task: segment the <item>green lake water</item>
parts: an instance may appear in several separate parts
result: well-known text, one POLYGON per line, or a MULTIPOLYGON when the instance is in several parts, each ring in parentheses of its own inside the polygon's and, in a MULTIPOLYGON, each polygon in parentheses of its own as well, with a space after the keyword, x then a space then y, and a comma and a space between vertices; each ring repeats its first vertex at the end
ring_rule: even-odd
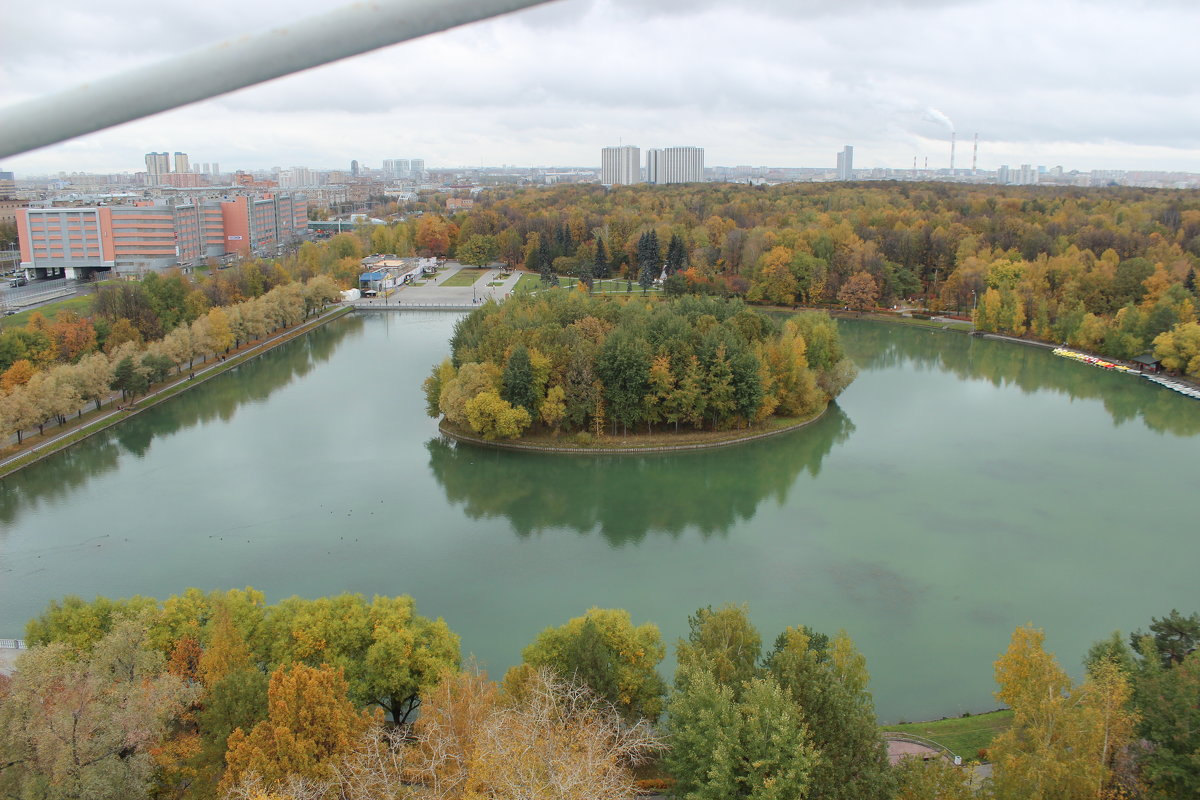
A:
POLYGON ((655 621, 669 645, 686 632, 688 614, 705 604, 746 603, 766 643, 788 624, 849 633, 866 655, 880 718, 908 720, 994 708, 992 664, 1015 627, 1028 621, 1046 629, 1048 645, 1076 676, 1087 644, 1117 629, 1128 632, 1171 610, 1200 611, 1195 573, 1200 551, 1193 513, 1200 456, 1200 404, 1143 381, 1058 358, 1041 349, 929 330, 857 321, 841 323, 846 347, 862 368, 858 379, 818 423, 778 438, 724 449, 675 455, 586 457, 513 453, 445 443, 426 414, 419 382, 446 353, 454 313, 367 314, 339 320, 60 454, 0 481, 0 636, 20 636, 25 621, 62 594, 165 597, 191 586, 212 589, 253 585, 274 601, 293 594, 412 594, 422 614, 444 617, 476 658, 498 678, 537 632, 595 606, 627 608, 636 622, 655 621))

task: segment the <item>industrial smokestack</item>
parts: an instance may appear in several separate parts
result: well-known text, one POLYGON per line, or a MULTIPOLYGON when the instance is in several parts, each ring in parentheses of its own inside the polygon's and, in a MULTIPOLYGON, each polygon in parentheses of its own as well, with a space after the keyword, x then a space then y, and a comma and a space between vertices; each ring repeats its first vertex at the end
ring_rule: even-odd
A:
POLYGON ((972 175, 977 173, 978 138, 978 132, 974 136, 974 141, 972 163, 972 175))
POLYGON ((952 130, 951 135, 950 162, 950 168, 951 174, 953 174, 955 166, 956 133, 952 130))

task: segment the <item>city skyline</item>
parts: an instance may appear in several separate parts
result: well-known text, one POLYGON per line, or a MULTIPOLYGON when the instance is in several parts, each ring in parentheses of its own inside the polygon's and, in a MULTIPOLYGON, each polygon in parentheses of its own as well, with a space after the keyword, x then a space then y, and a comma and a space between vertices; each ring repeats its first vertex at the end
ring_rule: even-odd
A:
MULTIPOLYGON (((596 149, 616 141, 664 142, 702 139, 709 164, 834 167, 833 155, 847 142, 855 143, 855 169, 903 168, 917 158, 932 169, 949 167, 951 131, 958 131, 960 170, 967 141, 979 133, 979 169, 1028 163, 1082 170, 1110 169, 1200 172, 1200 115, 1190 78, 1200 61, 1189 38, 1200 10, 1181 1, 1134 8, 1119 2, 1044 4, 958 0, 893 0, 786 3, 762 0, 732 7, 709 2, 606 0, 563 0, 558 3, 418 40, 5 160, 0 168, 24 175, 142 170, 141 154, 165 150, 248 170, 299 164, 347 169, 352 159, 376 168, 397 153, 423 153, 430 166, 460 167, 485 164, 598 166, 596 149)), ((278 8, 236 7, 219 0, 204 9, 172 9, 171 19, 151 19, 131 2, 102 7, 64 0, 12 20, 0 92, 0 107, 249 31, 267 30, 282 23, 278 8)), ((288 15, 307 16, 325 8, 310 0, 288 5, 288 15)))

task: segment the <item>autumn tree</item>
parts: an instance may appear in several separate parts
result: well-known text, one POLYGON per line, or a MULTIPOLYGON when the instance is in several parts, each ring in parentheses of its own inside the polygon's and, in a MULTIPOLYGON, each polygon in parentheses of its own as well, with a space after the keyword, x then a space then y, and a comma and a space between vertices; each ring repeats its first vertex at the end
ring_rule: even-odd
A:
POLYGON ((44 612, 26 623, 25 638, 32 645, 48 645, 52 643, 64 643, 77 651, 89 651, 119 624, 153 612, 157 606, 153 599, 138 596, 116 601, 101 596, 90 602, 69 594, 61 601, 53 600, 44 612))
POLYGON ((838 293, 838 300, 849 308, 858 309, 861 313, 862 309, 875 306, 879 297, 879 290, 876 281, 869 273, 862 271, 854 274, 844 283, 838 293))
POLYGON ((634 627, 626 610, 592 608, 582 617, 573 618, 561 627, 545 629, 521 654, 526 664, 550 668, 569 681, 578 681, 589 687, 598 697, 610 703, 629 721, 645 718, 654 722, 662 712, 665 686, 656 669, 666 652, 657 627, 652 622, 634 627))
POLYGON ((223 792, 254 775, 270 784, 282 781, 292 776, 320 779, 332 777, 332 763, 351 752, 358 738, 369 723, 369 717, 356 710, 347 697, 347 685, 341 670, 326 666, 314 668, 299 663, 276 670, 270 677, 267 718, 248 732, 238 727, 228 739, 227 768, 219 786, 223 792))
POLYGON ((0 376, 0 393, 7 394, 19 387, 26 386, 36 372, 34 365, 27 359, 18 359, 0 376))
POLYGON ((486 267, 495 261, 499 253, 499 249, 495 237, 490 235, 473 235, 458 244, 456 251, 456 257, 460 262, 479 267, 486 267))
POLYGON ((422 689, 435 683, 443 670, 457 668, 459 660, 459 640, 442 619, 429 619, 416 613, 414 601, 408 596, 389 597, 375 596, 369 604, 361 595, 348 594, 311 600, 290 597, 273 608, 264 621, 265 634, 272 643, 272 662, 278 664, 304 663, 314 667, 326 664, 343 669, 351 700, 360 706, 377 705, 389 713, 396 724, 403 723, 417 707, 422 689))
POLYGON ((566 413, 565 394, 563 387, 557 384, 550 387, 539 408, 539 416, 542 422, 553 430, 556 435, 566 413))
POLYGON ((1153 340, 1155 357, 1161 360, 1166 369, 1183 374, 1195 379, 1200 379, 1200 322, 1186 322, 1175 327, 1170 331, 1161 334, 1153 340))
POLYGON ((1112 661, 1102 662, 1078 688, 1044 648, 1044 632, 1029 626, 1017 628, 1007 651, 996 662, 997 698, 1013 709, 1013 725, 995 739, 989 749, 994 765, 993 790, 998 800, 1021 798, 1032 800, 1067 800, 1099 797, 1112 780, 1112 762, 1130 743, 1135 717, 1125 708, 1130 692, 1128 681, 1112 661))
POLYGON ((34 647, 19 659, 8 696, 0 707, 0 785, 15 797, 123 799, 147 796, 154 769, 151 752, 196 694, 177 677, 165 672, 163 655, 147 647, 144 622, 126 618, 98 639, 89 652, 78 653, 65 641, 34 647))
POLYGON ((415 241, 418 248, 428 255, 435 256, 445 256, 449 251, 453 239, 457 232, 457 227, 440 215, 425 214, 418 220, 415 241))
POLYGON ((628 725, 614 710, 581 685, 563 680, 549 670, 532 670, 519 698, 508 698, 480 724, 476 757, 478 784, 484 786, 487 797, 516 800, 523 798, 621 800, 634 794, 632 769, 659 752, 660 743, 646 722, 628 725))
POLYGON ((477 395, 466 403, 465 409, 467 421, 471 429, 490 441, 502 439, 516 439, 530 424, 533 418, 524 407, 514 407, 494 391, 486 391, 477 395))

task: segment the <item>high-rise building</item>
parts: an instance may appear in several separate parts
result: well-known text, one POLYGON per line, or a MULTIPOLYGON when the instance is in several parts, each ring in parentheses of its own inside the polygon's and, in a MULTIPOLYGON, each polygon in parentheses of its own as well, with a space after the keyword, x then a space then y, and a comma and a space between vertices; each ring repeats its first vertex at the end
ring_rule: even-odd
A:
POLYGON ((425 168, 425 163, 423 159, 410 159, 410 173, 412 178, 416 180, 421 180, 424 178, 425 168))
POLYGON ((317 185, 316 174, 313 170, 303 166, 294 166, 289 169, 281 170, 278 175, 278 181, 281 188, 297 188, 317 185))
POLYGON ((1010 180, 1010 170, 1008 165, 1001 165, 997 171, 997 183, 1001 185, 1007 185, 1010 180))
POLYGON ((359 173, 359 162, 356 160, 352 160, 350 167, 350 172, 353 177, 358 177, 359 173))
POLYGON ((169 154, 165 152, 160 153, 156 152, 152 152, 145 155, 145 161, 147 172, 147 183, 150 185, 158 185, 162 183, 162 177, 170 172, 170 165, 169 154))
POLYGON ((220 174, 219 162, 212 162, 211 169, 211 175, 216 176, 220 174))
POLYGON ((837 155, 837 179, 843 181, 848 181, 853 179, 853 147, 847 144, 837 155))
POLYGON ((31 270, 62 270, 68 278, 84 277, 88 272, 102 268, 130 274, 160 269, 235 252, 266 251, 271 246, 288 241, 304 231, 308 220, 305 195, 272 194, 242 195, 224 199, 183 199, 177 203, 158 202, 78 208, 19 208, 17 217, 22 269, 31 270))
POLYGON ((700 147, 688 146, 661 148, 653 148, 647 151, 646 181, 650 183, 665 184, 702 182, 704 178, 704 149, 700 147))
POLYGON ((184 153, 176 151, 174 154, 174 172, 181 173, 185 173, 190 172, 189 161, 188 155, 184 153))
POLYGON ((632 145, 625 145, 614 147, 602 147, 601 183, 607 185, 627 185, 641 182, 640 148, 632 145))

